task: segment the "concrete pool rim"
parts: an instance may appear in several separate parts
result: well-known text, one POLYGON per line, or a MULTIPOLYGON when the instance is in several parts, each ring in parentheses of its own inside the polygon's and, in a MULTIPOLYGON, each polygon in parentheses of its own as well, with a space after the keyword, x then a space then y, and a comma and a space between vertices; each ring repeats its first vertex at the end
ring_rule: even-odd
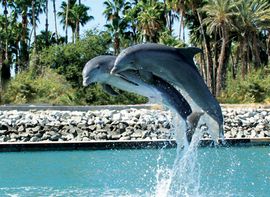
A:
MULTIPOLYGON (((176 148, 176 140, 120 140, 116 141, 110 140, 105 141, 98 141, 80 142, 76 141, 60 142, 6 142, 0 143, 0 152, 10 152, 33 151, 60 151, 83 150, 104 150, 127 149, 133 149, 166 148, 176 148)), ((243 138, 234 138, 230 139, 225 139, 225 143, 221 143, 218 145, 214 145, 213 141, 208 139, 201 139, 199 147, 220 147, 243 146, 270 146, 270 138, 255 138, 251 139, 243 138)))

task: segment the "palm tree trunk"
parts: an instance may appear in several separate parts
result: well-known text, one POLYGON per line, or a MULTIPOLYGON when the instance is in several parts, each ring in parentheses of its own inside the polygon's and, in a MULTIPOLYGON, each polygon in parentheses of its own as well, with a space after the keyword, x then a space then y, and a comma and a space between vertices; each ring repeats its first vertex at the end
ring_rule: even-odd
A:
POLYGON ((268 30, 268 35, 267 44, 267 48, 268 62, 266 63, 270 64, 270 30, 268 30))
POLYGON ((203 38, 205 53, 207 65, 207 75, 206 73, 207 78, 205 80, 207 81, 207 85, 211 92, 214 93, 216 93, 212 90, 214 90, 212 74, 213 72, 213 62, 211 57, 210 46, 210 45, 206 38, 204 30, 202 23, 202 20, 200 15, 198 11, 196 11, 197 15, 200 25, 200 30, 203 38))
POLYGON ((228 34, 226 28, 226 26, 223 26, 222 29, 222 43, 221 50, 219 58, 219 62, 217 70, 217 81, 216 96, 220 96, 221 94, 221 92, 224 87, 223 88, 224 81, 224 77, 225 73, 223 73, 225 69, 223 69, 227 66, 225 65, 226 55, 226 47, 228 40, 228 34))
POLYGON ((68 42, 68 18, 69 14, 70 0, 67 0, 66 16, 65 23, 65 32, 66 36, 65 34, 66 45, 68 42))
POLYGON ((8 32, 8 19, 7 14, 8 16, 7 6, 7 2, 5 1, 3 2, 4 4, 5 9, 4 7, 5 22, 5 29, 6 33, 5 48, 5 60, 8 60, 8 37, 9 39, 8 32))
POLYGON ((240 47, 241 50, 242 48, 242 66, 241 73, 242 79, 245 79, 245 77, 247 73, 247 52, 245 51, 249 50, 246 48, 248 47, 246 42, 243 40, 245 39, 243 39, 240 44, 241 49, 240 47))
POLYGON ((114 55, 118 55, 120 52, 120 39, 118 33, 115 33, 114 44, 114 55))
POLYGON ((180 25, 179 30, 179 39, 181 39, 181 37, 183 29, 182 27, 184 26, 182 26, 183 20, 183 11, 182 9, 179 13, 180 20, 180 24, 178 25, 180 25))
POLYGON ((56 10, 55 0, 53 0, 53 7, 54 17, 55 29, 56 39, 58 42, 58 37, 57 24, 56 10))
POLYGON ((27 15, 27 5, 26 8, 23 10, 22 15, 22 33, 21 46, 21 50, 20 54, 21 58, 21 65, 19 66, 22 66, 24 70, 25 69, 27 68, 29 58, 27 42, 26 43, 27 26, 28 22, 27 15))
POLYGON ((46 15, 45 30, 46 36, 45 41, 46 39, 45 43, 46 41, 46 46, 50 45, 49 44, 48 31, 48 25, 49 27, 48 20, 48 0, 46 0, 46 6, 45 11, 46 15))
POLYGON ((257 37, 256 33, 253 33, 253 55, 254 59, 255 67, 256 68, 260 67, 261 63, 260 55, 258 47, 257 37))
POLYGON ((75 31, 76 33, 75 38, 76 36, 76 41, 79 40, 79 20, 77 20, 76 23, 75 31))
POLYGON ((33 25, 34 37, 34 54, 36 51, 36 24, 35 9, 35 0, 32 0, 32 21, 33 25))
POLYGON ((3 63, 3 59, 2 56, 3 58, 2 53, 2 43, 0 40, 0 93, 2 93, 2 73, 3 63))
MULTIPOLYGON (((77 34, 77 39, 79 40, 80 26, 80 22, 78 21, 77 34)), ((81 0, 79 0, 78 4, 79 3, 80 6, 81 4, 81 0)))

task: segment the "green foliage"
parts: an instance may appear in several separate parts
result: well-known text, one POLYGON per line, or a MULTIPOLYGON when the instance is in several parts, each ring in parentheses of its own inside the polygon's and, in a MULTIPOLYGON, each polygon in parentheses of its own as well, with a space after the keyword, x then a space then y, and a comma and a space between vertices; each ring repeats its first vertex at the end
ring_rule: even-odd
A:
POLYGON ((180 40, 175 37, 176 36, 171 35, 171 34, 168 30, 163 32, 162 32, 160 37, 159 40, 160 43, 168 46, 176 47, 180 48, 181 47, 186 47, 186 44, 180 40))
POLYGON ((26 71, 21 73, 16 76, 16 78, 11 80, 3 94, 2 99, 4 103, 20 104, 31 103, 38 103, 36 104, 45 103, 52 104, 75 105, 75 90, 68 84, 64 78, 50 69, 45 69, 44 74, 34 77, 33 76, 32 70, 26 71))
POLYGON ((242 79, 240 75, 238 75, 236 79, 233 79, 231 74, 228 76, 226 89, 225 89, 219 98, 220 102, 225 103, 253 103, 264 102, 266 103, 270 101, 270 76, 269 69, 267 68, 261 68, 263 69, 254 70, 249 73, 244 80, 242 79))

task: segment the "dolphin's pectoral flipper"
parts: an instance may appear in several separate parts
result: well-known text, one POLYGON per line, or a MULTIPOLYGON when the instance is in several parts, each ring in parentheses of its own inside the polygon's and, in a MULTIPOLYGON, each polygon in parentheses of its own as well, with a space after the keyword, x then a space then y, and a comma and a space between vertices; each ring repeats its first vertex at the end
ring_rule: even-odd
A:
POLYGON ((125 80, 127 82, 132 84, 136 86, 140 86, 138 84, 130 80, 124 76, 119 73, 117 74, 113 74, 115 75, 123 80, 125 80))
POLYGON ((189 47, 187 48, 178 48, 177 51, 181 54, 179 55, 184 56, 187 62, 194 64, 193 59, 196 54, 201 53, 202 53, 202 50, 199 48, 193 47, 189 47))
POLYGON ((193 135, 200 119, 200 117, 205 113, 203 112, 192 112, 187 118, 188 128, 186 132, 186 136, 189 143, 191 142, 193 135))
POLYGON ((150 72, 142 70, 139 70, 139 73, 142 80, 148 83, 153 84, 154 83, 153 74, 150 72))
POLYGON ((102 84, 103 90, 110 95, 115 96, 119 95, 119 93, 114 90, 110 85, 106 84, 102 84))

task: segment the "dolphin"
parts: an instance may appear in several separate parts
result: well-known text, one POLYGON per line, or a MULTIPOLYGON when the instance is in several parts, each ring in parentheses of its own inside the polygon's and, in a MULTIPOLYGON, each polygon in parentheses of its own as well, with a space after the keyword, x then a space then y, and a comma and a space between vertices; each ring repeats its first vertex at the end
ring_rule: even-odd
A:
POLYGON ((145 81, 140 78, 138 71, 132 70, 125 71, 120 73, 120 75, 110 74, 112 68, 117 57, 108 55, 102 55, 94 58, 87 62, 83 70, 83 85, 87 86, 92 83, 98 82, 102 84, 105 91, 111 95, 115 95, 119 94, 111 87, 113 86, 119 89, 126 91, 135 93, 149 98, 149 100, 156 103, 163 104, 173 111, 179 114, 180 117, 184 120, 187 125, 187 129, 186 133, 189 143, 192 137, 192 132, 196 127, 199 117, 203 114, 199 113, 193 113, 189 104, 183 96, 172 85, 165 81, 161 78, 153 75, 151 80, 145 81))
POLYGON ((127 48, 120 53, 115 61, 113 69, 111 71, 112 74, 119 73, 128 70, 138 70, 143 78, 148 79, 150 75, 155 75, 176 86, 179 87, 181 92, 188 101, 194 110, 203 113, 202 119, 209 123, 210 128, 209 130, 214 140, 218 140, 218 137, 223 137, 223 118, 221 109, 219 104, 209 90, 194 63, 193 59, 195 54, 201 52, 201 49, 193 47, 185 48, 175 48, 159 44, 149 43, 144 44, 139 44, 127 48))

